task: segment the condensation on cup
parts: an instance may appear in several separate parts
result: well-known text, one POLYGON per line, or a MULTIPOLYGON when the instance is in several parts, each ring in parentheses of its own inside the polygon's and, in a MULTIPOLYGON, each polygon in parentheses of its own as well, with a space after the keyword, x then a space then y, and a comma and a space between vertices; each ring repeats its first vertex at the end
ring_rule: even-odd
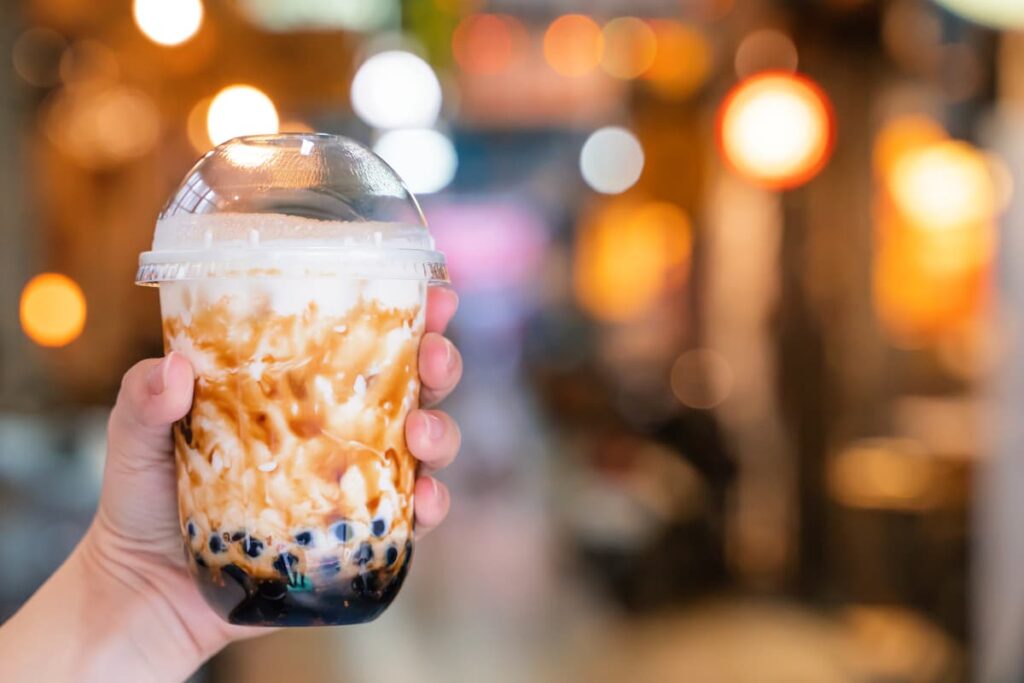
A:
POLYGON ((418 204, 393 170, 374 154, 351 140, 320 133, 236 138, 217 147, 196 163, 158 218, 152 250, 141 254, 137 284, 159 285, 165 347, 188 358, 196 373, 193 408, 174 428, 179 514, 188 564, 206 600, 228 622, 247 625, 288 626, 362 623, 376 618, 393 600, 408 570, 413 548, 413 488, 417 466, 403 437, 405 418, 419 402, 418 347, 423 334, 427 288, 448 283, 444 255, 436 251, 418 204))

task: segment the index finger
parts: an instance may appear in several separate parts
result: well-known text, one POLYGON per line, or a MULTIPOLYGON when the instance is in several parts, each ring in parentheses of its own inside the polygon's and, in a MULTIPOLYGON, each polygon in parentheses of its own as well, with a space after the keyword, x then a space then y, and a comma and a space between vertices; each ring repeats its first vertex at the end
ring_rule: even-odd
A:
POLYGON ((453 289, 445 287, 432 287, 428 290, 425 328, 426 332, 442 333, 454 315, 458 307, 458 296, 453 289))

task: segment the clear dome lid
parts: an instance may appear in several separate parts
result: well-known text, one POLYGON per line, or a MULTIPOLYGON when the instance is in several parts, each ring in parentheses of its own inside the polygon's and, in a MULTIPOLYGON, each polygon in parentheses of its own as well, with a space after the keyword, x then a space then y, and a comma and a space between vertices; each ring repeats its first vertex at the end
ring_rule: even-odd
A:
POLYGON ((154 285, 164 281, 218 277, 342 274, 362 278, 421 279, 435 284, 448 282, 444 255, 436 250, 419 205, 396 173, 376 154, 348 138, 324 134, 281 134, 235 138, 216 147, 196 163, 158 217, 151 250, 141 254, 136 283, 154 285))

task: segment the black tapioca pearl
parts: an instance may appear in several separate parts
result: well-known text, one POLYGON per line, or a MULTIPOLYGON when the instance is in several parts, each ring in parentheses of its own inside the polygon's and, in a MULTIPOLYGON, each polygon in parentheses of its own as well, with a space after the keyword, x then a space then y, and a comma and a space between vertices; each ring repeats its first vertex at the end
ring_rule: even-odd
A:
POLYGON ((283 600, 287 594, 287 586, 284 582, 275 580, 260 580, 257 585, 256 592, 259 597, 266 600, 275 601, 283 600))
POLYGON ((368 572, 357 575, 352 581, 351 588, 354 593, 359 594, 375 593, 380 590, 380 582, 376 574, 368 572))
POLYGON ((249 557, 256 558, 262 554, 264 547, 263 541, 246 536, 241 544, 244 551, 249 557))
POLYGON ((211 535, 208 545, 211 552, 216 553, 220 553, 226 551, 226 546, 220 535, 211 535))
POLYGON ((378 537, 383 537, 387 531, 387 523, 385 519, 381 518, 375 518, 371 524, 371 530, 374 536, 378 537))
POLYGON ((345 521, 339 521, 332 528, 332 532, 337 539, 343 543, 349 541, 353 535, 352 525, 345 521))
POLYGON ((340 559, 336 558, 330 558, 320 563, 318 567, 321 574, 326 577, 333 577, 340 573, 341 569, 340 559))
POLYGON ((372 547, 369 542, 363 542, 360 546, 354 556, 355 562, 359 565, 364 565, 369 563, 374 557, 374 552, 372 547))
POLYGON ((187 533, 190 538, 194 538, 196 536, 197 530, 195 525, 193 521, 189 520, 186 525, 186 529, 187 533))
POLYGON ((386 551, 386 565, 390 567, 397 561, 399 553, 397 547, 393 546, 389 546, 386 551))
POLYGON ((247 532, 241 530, 235 532, 231 534, 230 539, 233 543, 234 542, 240 541, 247 537, 247 532))
POLYGON ((298 558, 294 555, 290 553, 282 553, 277 556, 273 562, 273 567, 282 575, 286 577, 291 577, 297 574, 298 558))
POLYGON ((303 531, 295 534, 294 539, 299 546, 308 547, 313 545, 313 533, 310 531, 303 531))
POLYGON ((196 564, 200 567, 207 568, 208 565, 200 553, 196 553, 193 557, 196 564))

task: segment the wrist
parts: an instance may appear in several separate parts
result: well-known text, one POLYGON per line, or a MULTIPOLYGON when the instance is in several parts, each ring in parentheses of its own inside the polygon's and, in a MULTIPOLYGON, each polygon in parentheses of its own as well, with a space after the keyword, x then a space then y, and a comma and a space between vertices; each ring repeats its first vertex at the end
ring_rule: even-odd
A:
POLYGON ((84 612, 96 616, 100 649, 107 654, 104 661, 114 661, 117 671, 132 671, 139 680, 176 681, 185 679, 207 659, 232 640, 228 627, 219 620, 195 592, 190 579, 182 568, 171 565, 164 559, 129 547, 97 518, 64 567, 81 586, 85 595, 84 612))

